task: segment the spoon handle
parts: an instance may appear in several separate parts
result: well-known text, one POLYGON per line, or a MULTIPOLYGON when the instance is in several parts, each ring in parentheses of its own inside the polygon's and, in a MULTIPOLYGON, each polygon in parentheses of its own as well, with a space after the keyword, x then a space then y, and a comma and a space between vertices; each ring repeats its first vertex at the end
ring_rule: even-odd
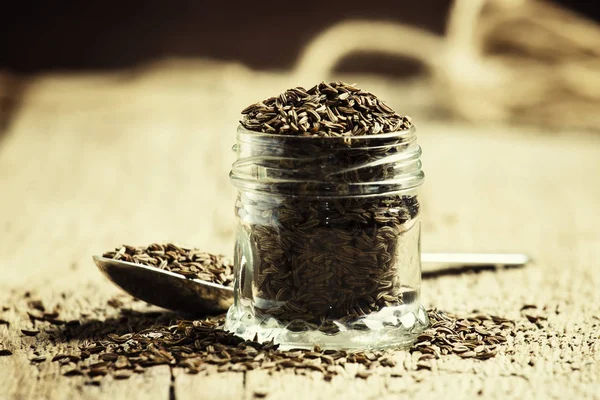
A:
POLYGON ((515 266, 523 266, 530 262, 530 257, 525 254, 495 253, 421 253, 421 262, 429 264, 442 264, 451 265, 474 266, 492 265, 515 266))

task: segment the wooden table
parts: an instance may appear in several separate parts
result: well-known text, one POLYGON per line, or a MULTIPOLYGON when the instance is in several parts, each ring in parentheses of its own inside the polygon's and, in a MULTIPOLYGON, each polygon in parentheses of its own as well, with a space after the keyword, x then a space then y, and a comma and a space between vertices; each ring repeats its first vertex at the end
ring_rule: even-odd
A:
MULTIPOLYGON (((174 65, 167 63, 144 70, 111 74, 39 76, 27 81, 20 105, 0 139, 0 306, 9 307, 0 314, 11 326, 0 325, 0 343, 15 354, 0 357, 0 399, 80 398, 143 399, 157 398, 250 399, 257 390, 268 392, 268 399, 341 398, 474 398, 600 398, 600 135, 581 132, 552 133, 513 127, 473 126, 416 118, 427 178, 423 193, 423 251, 520 251, 529 253, 536 261, 525 269, 440 277, 423 282, 423 301, 427 307, 436 307, 459 314, 477 309, 522 321, 520 310, 524 304, 535 304, 548 319, 545 327, 516 335, 495 358, 485 361, 463 360, 453 356, 435 361, 433 371, 415 371, 416 359, 406 352, 396 353, 400 377, 392 377, 384 368, 366 380, 354 378, 353 370, 326 383, 319 375, 298 376, 284 371, 270 376, 260 369, 244 373, 217 373, 213 370, 193 376, 174 369, 172 391, 169 367, 154 367, 123 382, 107 377, 99 387, 84 385, 84 377, 63 377, 56 362, 31 363, 30 345, 37 343, 52 354, 77 345, 77 341, 52 345, 43 332, 36 337, 25 337, 19 330, 33 327, 27 316, 25 292, 49 305, 62 304, 64 317, 85 321, 82 313, 92 314, 120 292, 98 273, 90 257, 124 243, 141 245, 164 241, 175 241, 226 254, 232 254, 234 192, 226 177, 233 158, 231 150, 239 111, 248 104, 292 85, 287 76, 252 72, 240 66, 211 63, 174 65)), ((405 94, 411 91, 400 83, 364 77, 344 77, 374 91, 396 108, 413 114, 405 94)))

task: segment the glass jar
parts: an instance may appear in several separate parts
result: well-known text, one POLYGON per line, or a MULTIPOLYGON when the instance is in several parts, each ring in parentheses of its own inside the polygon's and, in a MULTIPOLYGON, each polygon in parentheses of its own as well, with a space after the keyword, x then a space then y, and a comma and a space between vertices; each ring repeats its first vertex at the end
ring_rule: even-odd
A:
POLYGON ((240 126, 237 133, 237 161, 233 164, 230 177, 238 192, 236 205, 237 227, 234 261, 235 265, 234 302, 227 314, 225 329, 243 338, 263 342, 272 340, 283 348, 311 348, 317 345, 324 349, 370 349, 408 345, 429 325, 427 315, 420 303, 421 270, 419 204, 416 190, 424 180, 414 126, 408 130, 376 135, 325 137, 280 135, 249 131, 240 126))

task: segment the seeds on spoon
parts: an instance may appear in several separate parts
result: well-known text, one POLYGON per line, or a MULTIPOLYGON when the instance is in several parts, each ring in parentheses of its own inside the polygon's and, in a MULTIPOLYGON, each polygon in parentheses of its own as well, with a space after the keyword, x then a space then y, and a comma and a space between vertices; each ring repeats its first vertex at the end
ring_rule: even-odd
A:
POLYGON ((229 259, 221 255, 215 255, 196 249, 176 245, 172 243, 160 244, 155 243, 148 246, 137 247, 125 245, 103 254, 103 257, 107 258, 135 263, 154 267, 183 275, 187 278, 198 279, 227 286, 231 286, 233 282, 233 264, 229 259))

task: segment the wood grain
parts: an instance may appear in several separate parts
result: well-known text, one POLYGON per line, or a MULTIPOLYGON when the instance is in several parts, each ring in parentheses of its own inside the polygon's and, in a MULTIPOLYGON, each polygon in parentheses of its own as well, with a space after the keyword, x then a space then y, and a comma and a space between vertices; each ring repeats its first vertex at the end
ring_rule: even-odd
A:
MULTIPOLYGON (((107 309, 106 300, 120 293, 94 267, 90 256, 124 243, 144 245, 156 241, 175 241, 231 255, 234 235, 233 201, 235 193, 227 180, 239 111, 251 102, 282 90, 291 84, 285 75, 256 73, 236 65, 166 63, 131 74, 69 76, 57 75, 33 77, 0 148, 0 308, 1 318, 10 322, 10 326, 0 325, 0 344, 15 354, 0 357, 0 398, 19 399, 121 398, 126 399, 211 398, 253 399, 258 392, 270 399, 394 398, 412 396, 423 398, 599 398, 600 371, 600 264, 600 214, 597 210, 600 193, 600 136, 579 132, 547 133, 513 127, 472 126, 415 118, 424 153, 423 160, 427 180, 423 188, 423 251, 520 251, 529 253, 536 261, 525 269, 441 277, 423 282, 424 304, 461 314, 476 309, 523 321, 519 311, 524 304, 534 304, 549 318, 545 328, 515 335, 496 358, 483 362, 446 357, 436 361, 432 371, 416 371, 416 355, 398 351, 396 368, 375 370, 367 380, 354 378, 358 366, 352 365, 329 383, 311 372, 304 376, 286 372, 269 374, 265 371, 219 374, 210 368, 193 376, 174 370, 172 391, 169 367, 156 367, 122 382, 107 377, 99 387, 86 385, 83 377, 63 377, 59 365, 48 360, 33 365, 30 346, 35 343, 56 354, 78 345, 78 340, 50 344, 45 333, 25 338, 19 330, 33 327, 27 316, 27 291, 48 305, 62 304, 65 317, 85 321, 96 316, 94 309, 107 309)), ((402 111, 407 102, 401 84, 358 75, 341 78, 358 82, 402 111)))

